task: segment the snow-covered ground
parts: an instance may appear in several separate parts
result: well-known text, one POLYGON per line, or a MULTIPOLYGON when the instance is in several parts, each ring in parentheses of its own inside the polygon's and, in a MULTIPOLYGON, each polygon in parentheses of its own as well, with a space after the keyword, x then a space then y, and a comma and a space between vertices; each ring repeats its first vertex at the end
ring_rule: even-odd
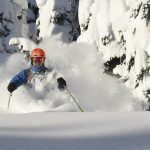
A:
POLYGON ((128 113, 79 113, 58 113, 47 112, 43 113, 17 114, 0 114, 0 149, 3 150, 42 150, 80 150, 141 150, 149 150, 150 146, 149 137, 150 139, 150 126, 149 113, 144 112, 128 113))

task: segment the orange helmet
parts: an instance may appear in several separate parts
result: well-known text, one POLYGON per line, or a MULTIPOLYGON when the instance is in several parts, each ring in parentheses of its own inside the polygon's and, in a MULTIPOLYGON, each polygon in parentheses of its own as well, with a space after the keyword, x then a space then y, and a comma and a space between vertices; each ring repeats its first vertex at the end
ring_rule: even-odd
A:
POLYGON ((36 48, 31 51, 31 56, 30 54, 31 58, 36 57, 40 57, 45 58, 45 54, 44 50, 43 50, 40 48, 36 48))

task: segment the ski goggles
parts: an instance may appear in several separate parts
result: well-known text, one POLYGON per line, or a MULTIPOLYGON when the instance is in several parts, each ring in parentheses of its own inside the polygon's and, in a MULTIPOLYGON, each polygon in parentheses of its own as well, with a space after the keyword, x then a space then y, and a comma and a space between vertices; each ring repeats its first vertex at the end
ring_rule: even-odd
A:
POLYGON ((43 63, 44 59, 43 57, 34 57, 32 58, 34 63, 43 63))

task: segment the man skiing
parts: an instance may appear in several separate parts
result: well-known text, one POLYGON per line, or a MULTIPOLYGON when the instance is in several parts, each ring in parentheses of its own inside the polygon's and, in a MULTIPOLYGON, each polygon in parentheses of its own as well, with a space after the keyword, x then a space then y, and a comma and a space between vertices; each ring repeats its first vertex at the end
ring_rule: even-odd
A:
POLYGON ((40 48, 36 48, 31 51, 30 59, 31 57, 31 65, 29 68, 22 71, 18 74, 13 77, 9 84, 7 88, 10 93, 11 93, 17 89, 19 87, 23 85, 28 85, 31 87, 37 88, 35 89, 42 92, 44 88, 48 87, 46 88, 51 87, 51 89, 54 89, 54 86, 51 85, 57 84, 57 88, 61 90, 64 90, 66 86, 66 81, 61 77, 57 78, 57 74, 53 69, 49 69, 45 67, 45 60, 46 58, 44 50, 43 50, 40 48), (43 82, 42 87, 41 89, 41 82, 43 82), (44 84, 45 81, 48 84, 44 84), (49 82, 46 81, 49 80, 49 82))

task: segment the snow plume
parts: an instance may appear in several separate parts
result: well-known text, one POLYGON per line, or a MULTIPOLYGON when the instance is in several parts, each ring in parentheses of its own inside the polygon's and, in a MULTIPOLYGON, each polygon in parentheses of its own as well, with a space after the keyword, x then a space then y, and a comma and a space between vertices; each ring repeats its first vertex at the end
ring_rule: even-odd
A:
MULTIPOLYGON (((64 44, 58 40, 59 38, 58 36, 43 40, 43 41, 38 47, 45 49, 46 53, 46 66, 53 68, 62 75, 67 82, 67 86, 69 90, 76 99, 80 104, 86 111, 126 111, 141 110, 141 102, 133 98, 131 93, 120 83, 115 79, 104 74, 103 73, 103 63, 101 57, 94 46, 80 43, 73 43, 68 45, 64 44)), ((57 90, 49 94, 46 91, 42 94, 46 96, 42 98, 42 99, 30 91, 27 95, 24 85, 16 90, 11 98, 10 109, 13 112, 20 112, 22 113, 38 111, 80 111, 76 105, 66 91, 63 94, 57 90)), ((9 94, 7 90, 7 86, 12 76, 29 66, 29 64, 24 60, 23 56, 19 53, 19 54, 12 55, 5 59, 5 64, 1 67, 3 71, 2 78, 4 79, 0 86, 2 90, 1 98, 0 102, 2 107, 6 108, 8 101, 9 94)))

